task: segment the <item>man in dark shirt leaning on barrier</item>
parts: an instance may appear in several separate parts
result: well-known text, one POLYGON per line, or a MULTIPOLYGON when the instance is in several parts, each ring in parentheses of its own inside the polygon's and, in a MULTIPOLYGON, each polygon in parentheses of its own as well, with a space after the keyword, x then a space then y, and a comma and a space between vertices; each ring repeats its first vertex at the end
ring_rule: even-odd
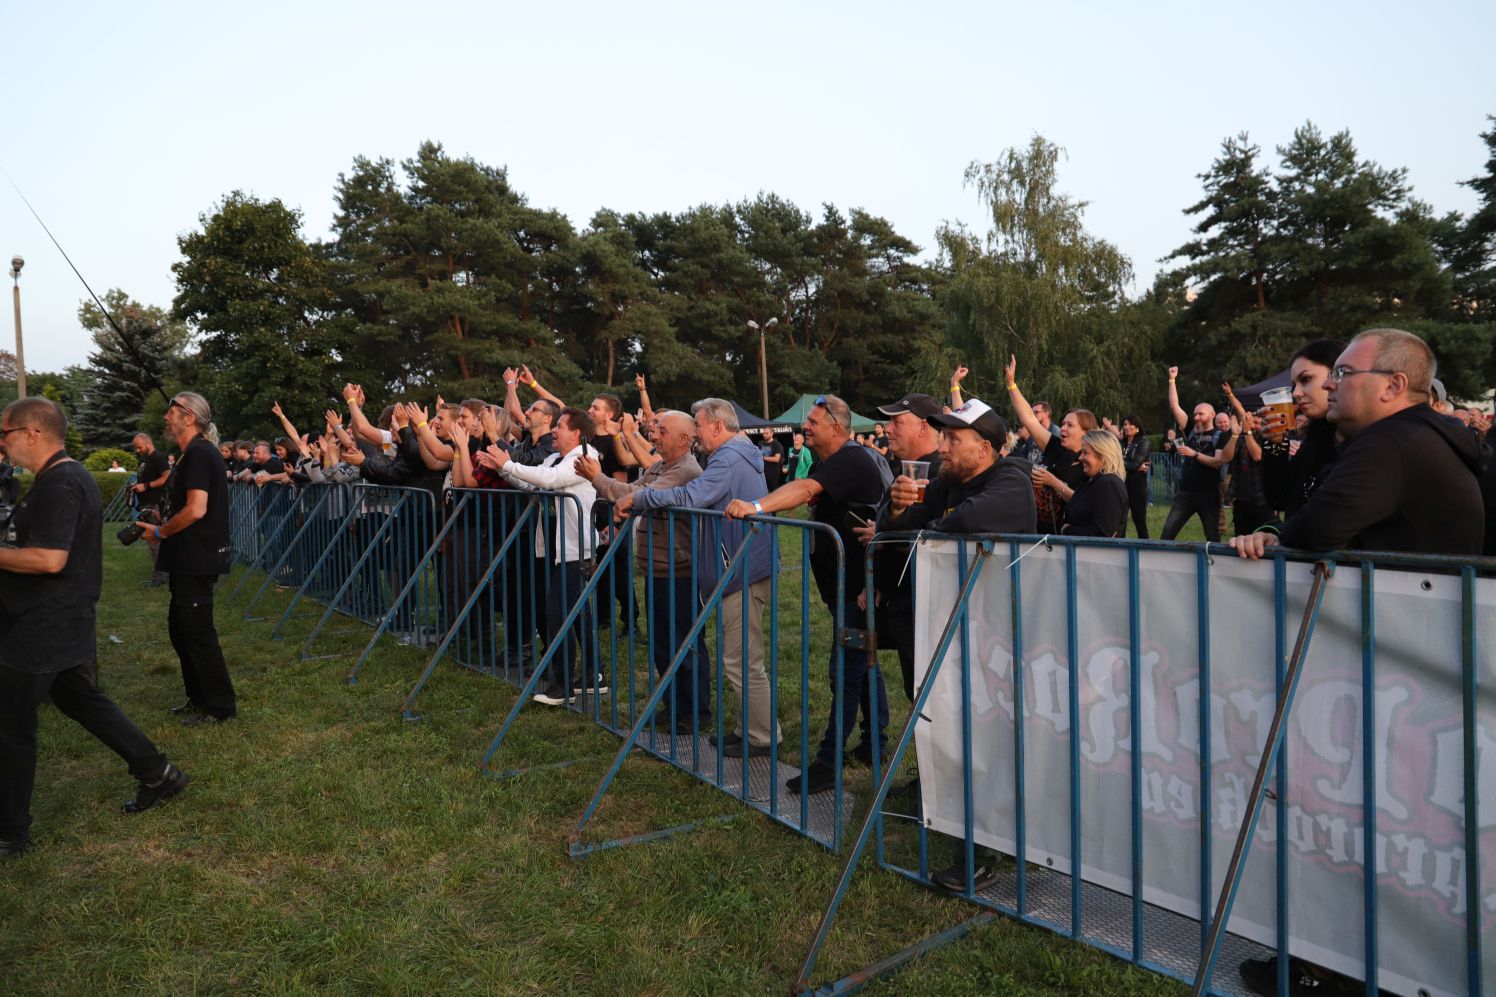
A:
POLYGON ((0 858, 18 855, 30 847, 30 810, 37 756, 38 706, 48 694, 60 713, 74 720, 122 758, 139 784, 135 798, 123 804, 127 814, 146 810, 182 791, 188 780, 97 686, 95 614, 102 583, 102 517, 99 490, 89 473, 69 458, 63 446, 68 423, 61 409, 48 399, 32 398, 11 403, 0 416, 0 436, 14 463, 35 472, 35 484, 14 511, 17 545, 0 549, 0 858))
POLYGON ((1484 516, 1478 478, 1481 471, 1480 452, 1465 427, 1434 412, 1427 402, 1436 365, 1429 347, 1413 334, 1393 329, 1375 329, 1357 335, 1340 356, 1325 382, 1329 398, 1328 420, 1347 441, 1326 479, 1277 532, 1265 530, 1232 539, 1231 544, 1243 558, 1259 558, 1273 544, 1308 550, 1358 549, 1475 556, 1482 551, 1484 516))
MULTIPOLYGON (((823 531, 813 533, 810 563, 818 590, 834 624, 839 610, 847 629, 865 629, 865 611, 858 608, 858 594, 865 592, 865 575, 859 554, 861 547, 854 530, 874 517, 886 494, 887 459, 851 438, 851 410, 843 400, 831 395, 819 396, 806 414, 805 441, 818 459, 807 478, 790 482, 755 502, 736 500, 723 511, 730 519, 769 514, 809 504, 813 520, 831 526, 840 538, 844 558, 838 558, 835 546, 823 531)), ((863 741, 850 753, 855 760, 871 764, 874 738, 885 744, 888 708, 883 679, 869 651, 847 648, 843 657, 843 690, 845 697, 840 730, 836 724, 836 651, 833 645, 829 673, 832 697, 826 732, 810 768, 785 782, 789 791, 808 795, 835 787, 837 746, 844 744, 862 713, 863 741), (871 705, 865 688, 871 671, 877 677, 871 705)))
MULTIPOLYGON (((896 479, 891 489, 889 511, 878 523, 880 532, 924 530, 952 534, 1034 533, 1037 525, 1037 512, 1031 479, 1032 465, 1026 460, 1002 455, 1008 436, 1007 423, 983 402, 973 397, 952 412, 933 415, 928 421, 942 430, 940 474, 927 485, 924 499, 919 502, 916 483, 904 475, 896 479)), ((972 877, 977 892, 987 888, 996 880, 997 854, 979 845, 974 851, 975 865, 972 877)), ((954 865, 932 873, 933 883, 957 893, 966 891, 967 873, 963 853, 954 865)), ((907 637, 912 656, 913 632, 907 637)), ((912 611, 907 626, 913 627, 912 611)))

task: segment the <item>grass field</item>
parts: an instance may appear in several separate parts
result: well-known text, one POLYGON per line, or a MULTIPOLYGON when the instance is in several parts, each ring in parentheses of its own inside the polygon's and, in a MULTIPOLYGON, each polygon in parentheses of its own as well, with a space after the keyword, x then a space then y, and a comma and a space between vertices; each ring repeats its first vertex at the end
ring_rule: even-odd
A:
MULTIPOLYGON (((99 623, 101 677, 110 693, 195 781, 183 795, 156 812, 125 818, 117 809, 132 787, 120 761, 53 710, 43 710, 33 854, 0 864, 0 991, 22 993, 206 992, 787 993, 841 867, 838 858, 666 764, 629 761, 589 834, 610 836, 732 813, 738 820, 656 842, 568 859, 563 842, 619 744, 614 736, 567 712, 527 708, 500 759, 509 765, 580 757, 579 763, 504 780, 481 779, 476 764, 516 694, 500 681, 444 665, 421 700, 423 722, 404 723, 397 708, 426 660, 419 651, 385 642, 352 687, 342 681, 368 634, 360 625, 325 642, 349 652, 340 659, 298 662, 294 653, 312 620, 294 619, 287 641, 269 641, 270 623, 241 621, 242 602, 219 605, 218 622, 240 696, 241 718, 220 728, 181 729, 165 709, 182 698, 175 657, 165 637, 166 594, 145 586, 145 552, 117 548, 110 537, 99 623)), ((1000 919, 884 981, 874 993, 1174 995, 1184 987, 1043 931, 1000 919)), ((815 975, 822 982, 853 972, 975 912, 969 905, 900 880, 865 860, 815 975)), ((850 785, 868 799, 868 770, 848 769, 850 785)), ((818 734, 824 698, 814 695, 811 720, 818 734)), ((262 607, 278 612, 289 595, 273 594, 262 607)))

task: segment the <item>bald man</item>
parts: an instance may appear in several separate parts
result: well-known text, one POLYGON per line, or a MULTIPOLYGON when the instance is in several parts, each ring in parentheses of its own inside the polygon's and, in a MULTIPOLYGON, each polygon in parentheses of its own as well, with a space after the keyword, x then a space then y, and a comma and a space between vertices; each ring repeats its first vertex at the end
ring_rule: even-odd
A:
POLYGON ((1226 462, 1224 450, 1226 435, 1215 427, 1217 413, 1212 405, 1203 402, 1196 405, 1191 416, 1180 405, 1176 382, 1179 367, 1170 367, 1168 385, 1169 405, 1183 439, 1175 450, 1182 462, 1177 493, 1161 533, 1163 540, 1174 540, 1193 515, 1199 515, 1206 539, 1211 542, 1220 542, 1220 471, 1226 462))

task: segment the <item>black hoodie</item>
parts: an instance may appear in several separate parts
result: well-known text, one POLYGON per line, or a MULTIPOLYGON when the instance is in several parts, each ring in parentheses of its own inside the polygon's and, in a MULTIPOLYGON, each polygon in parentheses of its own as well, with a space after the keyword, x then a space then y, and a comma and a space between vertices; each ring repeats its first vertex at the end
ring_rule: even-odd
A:
POLYGON ((1370 424, 1346 444, 1331 471, 1304 505, 1284 523, 1279 539, 1285 546, 1310 550, 1357 549, 1469 556, 1481 554, 1485 519, 1478 479, 1481 469, 1480 454, 1469 431, 1457 421, 1440 415, 1426 405, 1416 405, 1370 424))

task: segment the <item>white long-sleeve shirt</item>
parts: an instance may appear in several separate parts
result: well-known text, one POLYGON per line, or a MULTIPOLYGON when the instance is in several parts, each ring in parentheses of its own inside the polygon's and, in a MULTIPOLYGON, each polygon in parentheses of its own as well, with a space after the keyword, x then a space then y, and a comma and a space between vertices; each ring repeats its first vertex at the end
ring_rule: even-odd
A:
MULTIPOLYGON (((521 489, 550 491, 575 496, 576 502, 559 496, 553 500, 559 507, 555 514, 556 529, 553 563, 579 561, 591 557, 596 544, 596 535, 592 524, 591 511, 597 496, 593 484, 576 473, 575 464, 582 451, 580 444, 564 454, 551 454, 540 466, 526 466, 509 460, 500 470, 506 479, 521 489)), ((545 558, 546 542, 543 533, 536 532, 535 556, 545 558)))

